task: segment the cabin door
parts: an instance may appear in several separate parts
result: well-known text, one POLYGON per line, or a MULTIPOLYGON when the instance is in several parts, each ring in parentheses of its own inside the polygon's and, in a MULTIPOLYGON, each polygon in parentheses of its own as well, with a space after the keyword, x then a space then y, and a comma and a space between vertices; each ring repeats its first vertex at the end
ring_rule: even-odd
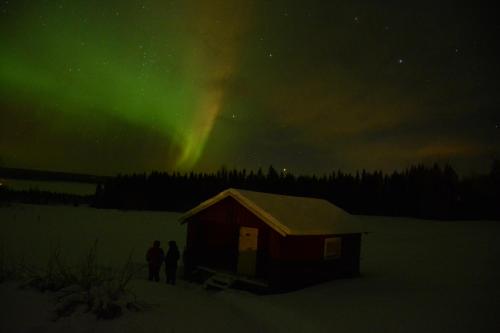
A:
POLYGON ((239 250, 238 263, 237 270, 238 274, 249 276, 255 276, 256 274, 257 244, 258 246, 258 229, 256 228, 245 227, 241 226, 239 233, 239 250))

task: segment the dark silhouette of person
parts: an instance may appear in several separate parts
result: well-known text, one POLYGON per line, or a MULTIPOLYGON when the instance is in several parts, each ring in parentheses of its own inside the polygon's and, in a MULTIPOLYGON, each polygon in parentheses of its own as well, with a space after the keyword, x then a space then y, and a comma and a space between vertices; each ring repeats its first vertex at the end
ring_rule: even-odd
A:
POLYGON ((148 250, 146 255, 146 259, 149 265, 149 280, 152 281, 153 279, 158 282, 159 280, 159 274, 162 263, 164 259, 164 252, 162 248, 160 248, 160 241, 155 240, 153 246, 148 250))
POLYGON ((177 245, 175 241, 169 241, 169 248, 165 257, 166 280, 167 284, 170 284, 175 285, 176 279, 177 263, 180 257, 180 254, 177 245))

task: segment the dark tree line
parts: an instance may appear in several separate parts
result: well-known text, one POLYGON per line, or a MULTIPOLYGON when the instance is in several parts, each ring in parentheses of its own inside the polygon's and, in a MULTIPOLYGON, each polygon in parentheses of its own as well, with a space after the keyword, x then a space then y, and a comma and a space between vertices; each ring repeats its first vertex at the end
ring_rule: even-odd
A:
POLYGON ((495 160, 489 174, 460 178, 451 166, 427 166, 421 165, 413 166, 403 171, 385 174, 380 171, 371 172, 363 171, 351 174, 338 171, 322 176, 296 176, 289 173, 279 172, 271 166, 265 173, 262 169, 255 171, 221 169, 215 173, 191 173, 187 174, 156 172, 148 174, 121 175, 110 179, 97 187, 94 204, 101 208, 136 209, 184 211, 230 187, 281 194, 324 198, 354 214, 401 216, 438 219, 500 219, 500 162, 495 160))
POLYGON ((74 205, 76 206, 81 205, 91 205, 94 201, 94 195, 84 195, 72 194, 38 190, 39 189, 21 190, 14 190, 3 187, 0 187, 0 203, 5 202, 18 202, 32 204, 52 205, 53 204, 74 205))

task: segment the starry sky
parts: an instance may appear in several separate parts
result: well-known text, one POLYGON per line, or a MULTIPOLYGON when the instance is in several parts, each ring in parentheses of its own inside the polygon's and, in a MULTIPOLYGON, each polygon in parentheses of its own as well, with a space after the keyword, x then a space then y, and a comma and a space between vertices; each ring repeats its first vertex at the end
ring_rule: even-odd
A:
POLYGON ((1 0, 0 8, 0 165, 105 175, 156 170, 213 171, 222 166, 253 169, 270 165, 297 173, 322 173, 337 169, 348 171, 380 169, 389 172, 418 163, 449 162, 462 174, 487 171, 494 158, 500 158, 499 25, 491 8, 479 0, 462 6, 456 1, 313 1, 246 1, 224 0, 188 1, 147 0, 115 1, 43 1, 1 0))

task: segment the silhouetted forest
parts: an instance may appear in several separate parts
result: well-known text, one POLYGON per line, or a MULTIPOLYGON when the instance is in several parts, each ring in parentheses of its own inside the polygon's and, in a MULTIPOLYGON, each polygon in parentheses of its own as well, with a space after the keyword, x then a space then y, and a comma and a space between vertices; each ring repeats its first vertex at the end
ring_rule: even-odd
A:
POLYGON ((114 208, 119 209, 184 211, 230 187, 281 194, 323 198, 354 214, 401 216, 437 219, 500 219, 500 161, 495 161, 488 174, 465 177, 460 178, 450 165, 441 166, 437 165, 431 166, 418 165, 390 174, 384 174, 380 171, 371 172, 363 171, 351 174, 338 171, 322 176, 296 176, 290 173, 278 171, 271 166, 265 171, 228 170, 224 167, 214 173, 194 173, 184 174, 178 173, 154 172, 147 174, 122 175, 106 178, 102 184, 98 185, 94 196, 57 193, 37 190, 19 191, 0 186, 0 201, 5 201, 44 204, 66 204, 70 205, 91 204, 99 208, 114 208))
POLYGON ((0 202, 18 202, 32 204, 40 204, 49 205, 53 204, 72 205, 76 206, 81 205, 91 205, 94 201, 94 195, 84 195, 72 194, 38 190, 39 189, 21 190, 16 190, 0 187, 0 202))
POLYGON ((314 176, 296 176, 290 173, 279 172, 270 165, 266 173, 261 169, 254 171, 221 169, 215 173, 191 173, 187 174, 155 172, 148 174, 121 175, 110 179, 97 187, 94 204, 101 208, 136 209, 184 211, 192 207, 229 187, 282 194, 323 198, 354 214, 401 216, 436 219, 500 219, 500 161, 495 161, 489 174, 460 178, 450 165, 413 166, 403 171, 385 175, 381 171, 369 172, 365 171, 349 174, 338 171, 320 177, 314 176))

